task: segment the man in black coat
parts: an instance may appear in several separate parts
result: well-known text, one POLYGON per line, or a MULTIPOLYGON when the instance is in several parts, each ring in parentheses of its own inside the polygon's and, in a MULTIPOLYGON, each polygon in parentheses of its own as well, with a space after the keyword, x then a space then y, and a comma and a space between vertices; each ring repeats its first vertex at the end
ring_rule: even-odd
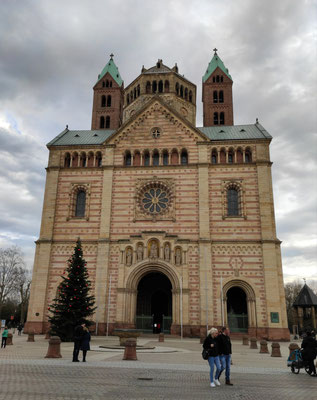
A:
POLYGON ((222 370, 226 369, 225 370, 226 385, 233 385, 230 380, 230 371, 231 361, 232 347, 230 337, 230 333, 229 328, 225 327, 222 327, 220 332, 217 338, 218 342, 219 356, 221 364, 222 370))
POLYGON ((310 331, 306 331, 306 336, 303 341, 301 345, 302 350, 303 360, 306 361, 309 366, 310 375, 315 377, 317 376, 316 371, 315 364, 314 366, 314 361, 317 355, 317 343, 316 339, 313 338, 310 331))
POLYGON ((84 332, 84 325, 86 324, 82 324, 75 327, 74 332, 74 341, 73 360, 71 361, 75 362, 79 362, 78 356, 81 348, 82 340, 84 332))

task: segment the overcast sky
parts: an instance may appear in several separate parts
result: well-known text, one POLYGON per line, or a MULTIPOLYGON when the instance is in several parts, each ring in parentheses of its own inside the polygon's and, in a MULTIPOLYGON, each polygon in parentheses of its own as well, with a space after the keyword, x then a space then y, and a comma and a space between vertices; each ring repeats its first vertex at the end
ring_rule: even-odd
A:
POLYGON ((234 114, 235 124, 253 124, 257 118, 273 137, 271 151, 277 234, 282 243, 283 266, 285 281, 304 278, 317 280, 317 157, 316 111, 317 107, 316 40, 317 2, 310 0, 130 0, 53 0, 1 0, 0 5, 0 182, 0 248, 17 244, 23 250, 28 266, 32 268, 35 248, 34 242, 39 235, 48 151, 45 145, 68 125, 70 129, 90 129, 93 87, 111 52, 126 86, 139 75, 143 64, 147 68, 154 65, 159 57, 171 68, 177 61, 180 73, 197 85, 197 125, 202 127, 201 82, 215 47, 233 78, 234 114))

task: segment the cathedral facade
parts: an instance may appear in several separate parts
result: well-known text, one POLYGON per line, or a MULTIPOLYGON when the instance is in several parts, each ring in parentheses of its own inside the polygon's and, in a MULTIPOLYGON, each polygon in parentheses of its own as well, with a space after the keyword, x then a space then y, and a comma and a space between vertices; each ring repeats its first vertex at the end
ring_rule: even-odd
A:
POLYGON ((142 67, 141 74, 126 88, 112 56, 98 77, 94 90, 91 130, 65 130, 48 144, 49 156, 40 236, 37 240, 32 285, 26 329, 41 333, 48 329, 48 307, 54 298, 68 259, 72 253, 76 239, 80 236, 98 308, 93 316, 96 332, 101 335, 119 328, 135 328, 147 332, 162 332, 190 336, 201 336, 212 326, 228 325, 233 333, 284 340, 289 338, 285 304, 280 247, 276 234, 269 146, 272 138, 261 124, 234 125, 232 91, 233 80, 216 51, 202 79, 203 127, 196 127, 196 86, 179 73, 177 64, 170 68, 160 60, 150 69, 142 67))

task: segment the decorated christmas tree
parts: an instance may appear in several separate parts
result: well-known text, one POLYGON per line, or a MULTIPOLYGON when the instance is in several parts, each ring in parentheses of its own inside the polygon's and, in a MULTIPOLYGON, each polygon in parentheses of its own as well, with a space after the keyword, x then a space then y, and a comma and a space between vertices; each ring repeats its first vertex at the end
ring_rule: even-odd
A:
POLYGON ((59 336, 62 341, 73 341, 73 336, 74 328, 78 325, 85 323, 89 325, 90 321, 86 318, 94 313, 95 307, 94 308, 95 297, 90 295, 91 285, 82 250, 80 239, 78 239, 72 256, 68 261, 68 266, 61 277, 63 281, 59 284, 57 295, 52 304, 48 308, 50 314, 49 318, 50 326, 50 334, 59 336))

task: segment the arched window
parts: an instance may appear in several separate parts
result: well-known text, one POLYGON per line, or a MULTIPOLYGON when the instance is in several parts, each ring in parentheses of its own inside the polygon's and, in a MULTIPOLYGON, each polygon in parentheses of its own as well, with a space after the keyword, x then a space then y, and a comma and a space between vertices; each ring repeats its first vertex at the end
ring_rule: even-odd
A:
POLYGON ((136 166, 140 166, 141 162, 141 156, 139 151, 138 151, 136 152, 135 152, 133 161, 133 165, 136 166))
POLYGON ((230 187, 227 191, 227 212, 228 216, 239 216, 239 194, 237 189, 233 187, 230 187))
POLYGON ((220 163, 226 163, 226 153, 224 149, 223 148, 220 152, 220 163))
POLYGON ((238 149, 236 155, 237 159, 237 163, 242 163, 243 161, 243 154, 241 150, 242 149, 238 149))
POLYGON ((176 94, 179 95, 179 85, 177 82, 175 86, 176 94))
POLYGON ((219 95, 219 103, 223 103, 224 101, 224 95, 222 90, 220 90, 219 95))
POLYGON ((105 107, 106 105, 106 97, 104 94, 101 98, 101 107, 105 107))
POLYGON ((217 160, 218 156, 217 151, 213 150, 215 151, 212 151, 212 164, 217 164, 217 160))
POLYGON ((187 165, 188 163, 188 155, 187 150, 183 149, 185 150, 182 150, 181 155, 181 165, 187 165))
POLYGON ((101 167, 102 165, 102 156, 101 152, 97 152, 96 155, 96 165, 97 167, 101 167))
POLYGON ((132 103, 133 99, 133 92, 131 89, 130 96, 130 100, 132 103))
POLYGON ((179 162, 178 158, 178 154, 177 150, 174 149, 171 154, 171 164, 173 165, 177 165, 179 162))
POLYGON ((107 107, 111 107, 111 102, 112 98, 111 100, 111 95, 108 95, 107 100, 107 107))
POLYGON ((188 90, 189 89, 185 88, 185 100, 188 100, 188 90))
POLYGON ((131 155, 130 151, 128 151, 125 153, 124 162, 125 166, 131 166, 131 155))
POLYGON ((193 101, 192 92, 193 91, 189 91, 189 102, 192 102, 193 101))
POLYGON ((134 91, 134 99, 136 99, 137 95, 137 90, 135 86, 134 91))
POLYGON ((88 154, 87 161, 87 167, 93 167, 94 165, 94 154, 93 152, 89 152, 88 154))
POLYGON ((101 116, 100 119, 100 129, 104 129, 105 125, 105 120, 104 116, 101 116))
POLYGON ((214 112, 214 125, 218 125, 219 122, 218 117, 218 112, 214 112))
POLYGON ((169 156, 167 150, 164 150, 163 153, 163 165, 168 165, 169 163, 169 156))
POLYGON ((220 112, 220 125, 226 124, 225 123, 225 117, 224 112, 220 112))
POLYGON ((106 119, 105 128, 107 129, 108 128, 109 130, 110 126, 110 116, 107 116, 106 119))
POLYGON ((154 81, 152 83, 152 93, 156 93, 157 89, 157 83, 158 82, 154 81))
POLYGON ((109 82, 110 81, 106 80, 106 87, 109 87, 109 82))
POLYGON ((180 87, 180 96, 183 97, 184 97, 184 89, 182 84, 180 87))
POLYGON ((152 162, 153 166, 158 166, 159 164, 159 152, 156 150, 154 150, 152 158, 152 162))
POLYGON ((143 164, 144 162, 144 166, 149 166, 150 164, 150 155, 148 151, 145 151, 144 153, 144 157, 143 157, 144 159, 143 164))
POLYGON ((147 80, 146 87, 146 94, 152 93, 151 92, 151 83, 148 81, 147 80))
POLYGON ((77 193, 76 200, 75 217, 84 217, 85 215, 86 196, 86 192, 83 190, 79 190, 77 193))
POLYGON ((80 154, 80 167, 86 167, 86 153, 84 152, 80 154))
POLYGON ((250 150, 248 148, 245 153, 245 162, 247 163, 251 163, 252 161, 252 154, 250 150))
POLYGON ((78 159, 79 159, 77 151, 76 153, 75 151, 72 155, 72 167, 78 167, 78 159))
POLYGON ((220 79, 221 82, 223 82, 223 76, 221 76, 220 79))
POLYGON ((169 81, 167 80, 165 80, 164 89, 165 92, 169 92, 169 81))
POLYGON ((129 94, 127 94, 126 98, 127 106, 130 102, 130 99, 129 94))
POLYGON ((102 87, 105 87, 105 82, 103 80, 102 85, 102 87))
POLYGON ((213 91, 213 101, 214 103, 218 103, 218 92, 217 91, 213 91))
POLYGON ((109 87, 112 87, 112 81, 109 82, 109 87))
POLYGON ((220 78, 218 74, 216 77, 216 82, 219 82, 220 80, 220 78))
POLYGON ((64 163, 64 167, 66 168, 70 168, 71 160, 70 154, 68 153, 65 154, 64 163))
POLYGON ((139 98, 140 94, 140 85, 138 85, 137 88, 137 95, 139 98))
POLYGON ((159 93, 162 93, 163 91, 163 82, 164 81, 160 80, 158 85, 158 89, 159 93))
POLYGON ((234 155, 232 150, 230 150, 228 154, 228 162, 229 164, 233 164, 234 159, 234 155))
POLYGON ((213 83, 217 82, 216 81, 216 79, 214 75, 213 77, 213 83))

